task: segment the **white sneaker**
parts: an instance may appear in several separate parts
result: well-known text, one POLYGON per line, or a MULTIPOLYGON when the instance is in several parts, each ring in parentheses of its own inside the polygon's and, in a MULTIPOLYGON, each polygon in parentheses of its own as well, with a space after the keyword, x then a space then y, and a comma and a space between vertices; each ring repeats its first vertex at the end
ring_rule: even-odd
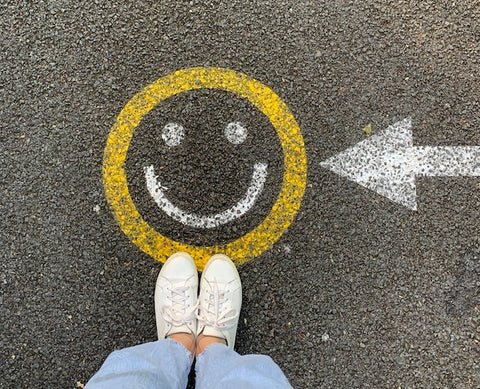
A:
POLYGON ((198 282, 198 274, 197 269, 192 257, 188 253, 178 252, 169 257, 163 266, 157 279, 155 293, 155 310, 158 338, 163 339, 170 335, 177 333, 191 333, 195 335, 197 322, 196 318, 198 282))
POLYGON ((226 256, 222 254, 216 254, 209 259, 203 271, 200 283, 197 336, 202 333, 208 336, 213 336, 225 339, 228 347, 232 349, 234 348, 235 339, 242 301, 242 294, 240 277, 236 268, 232 261, 226 256))

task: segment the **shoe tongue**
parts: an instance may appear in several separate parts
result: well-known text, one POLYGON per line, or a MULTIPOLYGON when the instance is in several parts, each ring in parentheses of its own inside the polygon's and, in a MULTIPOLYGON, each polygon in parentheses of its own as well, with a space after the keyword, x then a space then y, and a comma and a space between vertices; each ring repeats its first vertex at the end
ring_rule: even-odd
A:
POLYGON ((178 333, 193 333, 192 329, 190 328, 185 324, 186 325, 176 326, 172 326, 170 330, 166 335, 167 336, 178 333))
POLYGON ((216 328, 208 326, 205 326, 202 333, 207 336, 212 336, 217 337, 222 339, 226 339, 224 334, 216 328))

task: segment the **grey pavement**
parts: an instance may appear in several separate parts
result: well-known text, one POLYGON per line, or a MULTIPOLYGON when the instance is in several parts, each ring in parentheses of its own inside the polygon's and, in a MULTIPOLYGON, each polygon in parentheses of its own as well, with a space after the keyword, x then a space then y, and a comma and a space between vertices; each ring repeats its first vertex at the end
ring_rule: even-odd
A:
MULTIPOLYGON (((370 123, 373 135, 404 118, 412 118, 413 143, 421 146, 480 146, 480 4, 476 1, 244 1, 4 1, 0 3, 0 322, 0 388, 76 388, 84 386, 111 351, 156 339, 152 291, 161 264, 140 250, 122 232, 106 200, 102 177, 103 151, 111 128, 124 105, 148 84, 179 69, 196 66, 229 68, 246 74, 270 87, 288 106, 301 127, 308 161, 307 187, 300 210, 291 226, 269 250, 239 268, 245 298, 235 347, 240 354, 265 353, 274 358, 295 388, 480 388, 480 177, 434 177, 417 179, 417 211, 410 210, 320 166, 321 162, 369 137, 364 128, 370 123)), ((268 213, 278 193, 282 174, 280 148, 263 116, 236 97, 220 92, 187 93, 145 118, 133 140, 126 167, 133 200, 152 226, 173 238, 192 244, 223 244, 251 230, 268 213), (260 200, 243 218, 214 232, 180 225, 157 210, 145 190, 141 169, 151 162, 165 172, 174 197, 193 212, 210 213, 236 199, 249 184, 251 163, 263 157, 272 169, 260 200), (189 154, 162 152, 158 130, 172 114, 201 129, 187 143, 189 154), (244 120, 255 128, 252 144, 231 153, 208 129, 227 120, 244 120)))

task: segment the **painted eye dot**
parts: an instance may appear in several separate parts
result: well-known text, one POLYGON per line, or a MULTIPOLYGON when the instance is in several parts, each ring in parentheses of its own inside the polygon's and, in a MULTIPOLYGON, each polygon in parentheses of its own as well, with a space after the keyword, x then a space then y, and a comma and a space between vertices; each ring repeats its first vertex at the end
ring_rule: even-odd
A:
POLYGON ((247 130, 241 123, 237 122, 230 122, 232 123, 228 123, 226 127, 224 132, 227 139, 232 143, 237 145, 243 143, 246 139, 248 134, 247 130))
POLYGON ((162 138, 168 147, 174 147, 180 145, 183 140, 185 136, 185 131, 184 127, 179 124, 175 123, 167 123, 164 127, 162 131, 162 138))

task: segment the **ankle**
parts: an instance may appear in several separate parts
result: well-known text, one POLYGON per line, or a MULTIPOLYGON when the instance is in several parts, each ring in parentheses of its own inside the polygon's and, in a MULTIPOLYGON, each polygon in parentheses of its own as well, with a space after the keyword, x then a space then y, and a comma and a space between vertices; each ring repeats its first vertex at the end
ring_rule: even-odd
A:
POLYGON ((196 356, 197 356, 201 353, 209 346, 216 343, 222 344, 226 345, 227 344, 225 339, 217 337, 200 334, 197 339, 196 350, 196 356))
POLYGON ((195 351, 195 338, 193 334, 189 333, 185 333, 181 332, 183 333, 176 333, 169 336, 167 338, 172 339, 181 344, 193 355, 195 351))

